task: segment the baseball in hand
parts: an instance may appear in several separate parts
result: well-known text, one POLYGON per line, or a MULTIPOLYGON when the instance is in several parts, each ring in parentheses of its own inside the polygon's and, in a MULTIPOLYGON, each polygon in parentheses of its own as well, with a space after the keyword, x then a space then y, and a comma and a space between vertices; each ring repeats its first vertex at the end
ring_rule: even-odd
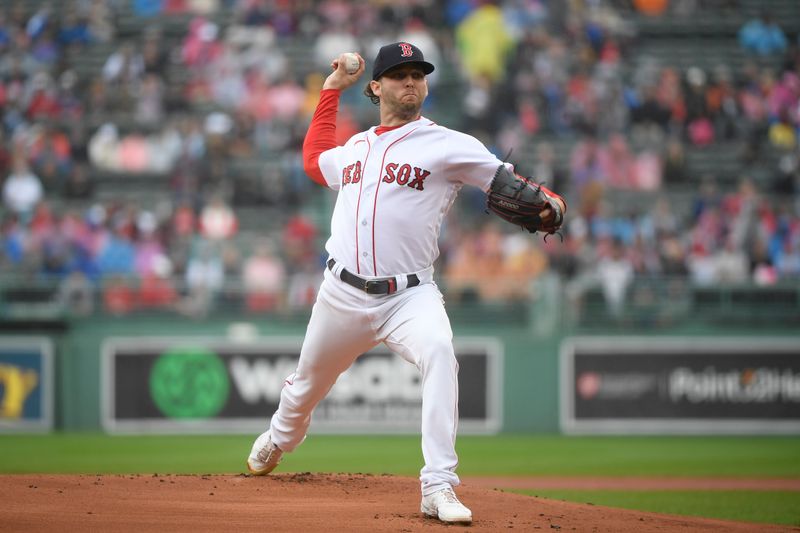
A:
POLYGON ((349 52, 343 54, 343 57, 345 69, 348 74, 353 74, 357 72, 360 67, 360 64, 358 56, 355 53, 349 52))

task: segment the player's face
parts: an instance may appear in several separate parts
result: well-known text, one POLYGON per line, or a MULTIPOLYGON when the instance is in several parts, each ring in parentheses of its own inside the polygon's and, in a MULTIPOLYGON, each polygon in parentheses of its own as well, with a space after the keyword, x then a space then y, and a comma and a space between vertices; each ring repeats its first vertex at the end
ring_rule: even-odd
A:
POLYGON ((389 110, 398 115, 411 118, 419 114, 422 105, 428 93, 427 80, 422 69, 414 65, 403 65, 389 71, 380 78, 377 89, 373 85, 373 92, 380 97, 382 106, 387 106, 389 110))

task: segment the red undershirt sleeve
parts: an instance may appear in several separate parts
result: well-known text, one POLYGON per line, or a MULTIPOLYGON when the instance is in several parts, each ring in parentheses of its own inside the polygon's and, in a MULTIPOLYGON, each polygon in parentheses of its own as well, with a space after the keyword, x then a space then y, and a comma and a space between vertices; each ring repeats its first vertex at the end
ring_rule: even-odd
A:
POLYGON ((327 187, 328 185, 319 166, 319 158, 322 153, 336 146, 336 121, 340 91, 335 89, 323 89, 321 93, 319 102, 313 116, 303 144, 303 163, 306 174, 315 182, 327 187))

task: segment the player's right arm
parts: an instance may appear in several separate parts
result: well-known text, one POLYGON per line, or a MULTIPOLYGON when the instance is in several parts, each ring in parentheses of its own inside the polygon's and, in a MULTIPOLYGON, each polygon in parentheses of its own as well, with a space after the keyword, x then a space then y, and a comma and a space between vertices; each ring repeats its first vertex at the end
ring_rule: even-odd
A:
POLYGON ((319 184, 327 187, 328 185, 319 166, 319 158, 322 153, 336 147, 336 117, 338 110, 340 91, 335 89, 323 89, 316 109, 303 144, 303 163, 306 174, 314 181, 319 184))
POLYGON ((352 74, 348 74, 345 69, 343 57, 341 55, 331 62, 332 73, 325 80, 318 105, 316 109, 303 144, 303 160, 305 173, 314 181, 324 186, 328 185, 319 166, 319 158, 322 153, 336 147, 336 118, 338 111, 338 105, 341 92, 354 84, 363 73, 365 69, 365 60, 359 55, 360 69, 352 74))

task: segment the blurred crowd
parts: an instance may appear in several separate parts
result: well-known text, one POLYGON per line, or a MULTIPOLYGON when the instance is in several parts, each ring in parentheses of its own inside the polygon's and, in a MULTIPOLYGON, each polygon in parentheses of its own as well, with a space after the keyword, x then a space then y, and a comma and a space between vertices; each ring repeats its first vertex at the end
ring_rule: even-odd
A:
MULTIPOLYGON (((731 46, 741 47, 742 63, 683 68, 658 57, 637 57, 639 17, 687 17, 736 12, 737 1, 467 0, 388 2, 377 0, 77 0, 30 2, 16 0, 0 16, 0 171, 3 207, 0 271, 54 284, 71 309, 89 312, 99 303, 115 313, 166 307, 197 317, 224 300, 253 312, 305 308, 313 301, 323 266, 322 243, 328 231, 308 212, 326 201, 326 193, 302 174, 301 145, 331 59, 339 51, 357 51, 370 61, 381 44, 401 39, 416 43, 438 68, 428 80, 432 91, 423 113, 480 138, 501 157, 520 160, 518 169, 566 195, 571 209, 562 235, 541 239, 504 226, 485 213, 482 192, 465 190, 442 234, 438 275, 450 297, 494 301, 529 298, 532 280, 556 270, 577 302, 589 288, 599 287, 617 312, 634 279, 678 277, 699 285, 796 282, 800 274, 800 36, 786 32, 767 10, 744 22, 731 46), (742 170, 732 185, 711 174, 698 175, 688 162, 688 152, 729 145, 742 170), (143 178, 162 194, 152 203, 97 192, 98 185, 143 178), (279 222, 243 226, 239 209, 245 205, 283 211, 279 222), (748 170, 767 169, 755 179, 748 170)), ((357 90, 343 94, 337 133, 340 141, 375 123, 377 112, 357 90)))

